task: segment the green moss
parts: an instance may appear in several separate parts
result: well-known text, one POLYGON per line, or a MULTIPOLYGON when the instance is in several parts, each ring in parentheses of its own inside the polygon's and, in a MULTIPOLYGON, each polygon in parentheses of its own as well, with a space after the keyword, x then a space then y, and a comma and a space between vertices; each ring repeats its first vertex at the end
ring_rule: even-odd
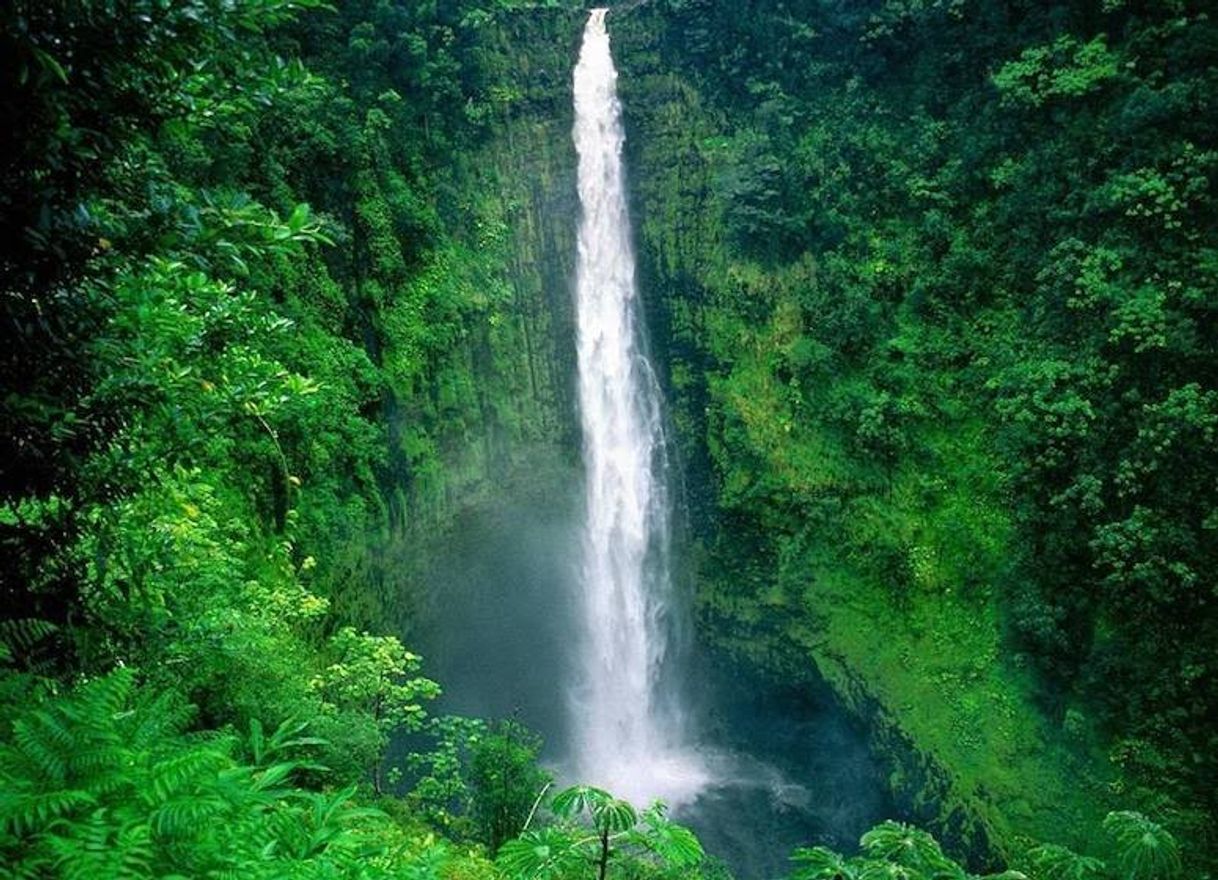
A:
POLYGON ((914 310, 883 307, 885 285, 902 283, 908 259, 899 232, 875 237, 871 262, 857 266, 815 251, 784 260, 744 259, 729 235, 739 123, 709 108, 690 78, 652 73, 645 40, 625 31, 626 94, 641 231, 644 293, 660 299, 654 320, 669 356, 670 390, 686 458, 713 484, 713 497, 696 524, 705 541, 697 606, 704 633, 720 647, 782 676, 823 676, 876 733, 876 745, 893 761, 893 786, 918 815, 945 833, 957 848, 1004 858, 1022 850, 1029 839, 1061 841, 1094 853, 1114 773, 1093 740, 1071 738, 1047 717, 1037 699, 1037 681, 1011 650, 1002 610, 1005 591, 1016 574, 1021 546, 1010 503, 1011 489, 990 428, 961 390, 957 372, 935 364, 952 356, 950 336, 914 310), (861 333, 888 338, 870 358, 852 351, 861 333), (848 284, 866 292, 856 305, 848 284))

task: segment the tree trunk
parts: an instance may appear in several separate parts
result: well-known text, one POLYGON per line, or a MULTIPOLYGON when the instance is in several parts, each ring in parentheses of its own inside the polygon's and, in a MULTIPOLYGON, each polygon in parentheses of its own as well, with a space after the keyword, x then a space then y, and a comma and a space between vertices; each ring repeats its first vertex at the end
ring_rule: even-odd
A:
POLYGON ((610 851, 609 844, 609 834, 608 830, 601 831, 601 851, 598 866, 598 880, 605 880, 610 851))

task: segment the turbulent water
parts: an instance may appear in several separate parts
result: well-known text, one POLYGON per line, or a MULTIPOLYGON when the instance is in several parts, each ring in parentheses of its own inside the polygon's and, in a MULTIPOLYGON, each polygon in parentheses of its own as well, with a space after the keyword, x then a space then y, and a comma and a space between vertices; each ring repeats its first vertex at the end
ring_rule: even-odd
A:
POLYGON ((659 390, 639 343, 638 296, 623 178, 624 134, 604 10, 593 10, 574 75, 576 152, 582 216, 578 239, 577 304, 579 387, 586 473, 586 508, 581 575, 582 626, 576 684, 571 699, 575 773, 582 781, 604 787, 638 804, 659 797, 675 805, 692 799, 705 783, 705 771, 687 745, 679 702, 660 690, 671 625, 671 582, 668 557, 669 509, 664 477, 664 441, 659 390))

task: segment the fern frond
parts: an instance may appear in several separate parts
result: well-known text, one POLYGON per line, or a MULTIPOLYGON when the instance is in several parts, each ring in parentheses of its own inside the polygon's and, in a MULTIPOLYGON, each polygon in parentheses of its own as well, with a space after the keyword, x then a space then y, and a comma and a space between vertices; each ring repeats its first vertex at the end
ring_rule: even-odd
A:
POLYGON ((230 764, 231 760, 227 754, 210 749, 195 749, 160 761, 152 769, 152 785, 157 801, 164 802, 172 795, 184 789, 197 786, 214 777, 216 773, 230 764))
POLYGON ((48 621, 35 618, 24 618, 22 619, 0 620, 0 645, 12 656, 27 652, 57 632, 59 627, 48 621))
POLYGON ((93 877, 119 877, 121 858, 114 848, 112 837, 117 830, 104 808, 98 808, 89 815, 70 822, 60 822, 44 839, 47 846, 56 855, 55 864, 58 875, 67 880, 86 880, 93 877))
POLYGON ((69 765, 74 774, 88 780, 101 773, 107 768, 121 767, 126 768, 134 763, 131 751, 118 745, 106 742, 80 747, 69 759, 69 765))
POLYGON ((150 833, 147 825, 140 823, 130 823, 121 829, 117 837, 117 849, 121 856, 121 876, 126 880, 141 880, 155 876, 151 869, 155 857, 150 833))
POLYGON ((214 795, 208 796, 190 794, 173 798, 162 805, 151 814, 150 822, 153 832, 160 837, 178 837, 189 831, 195 831, 205 823, 226 812, 228 805, 226 801, 214 795))
POLYGON ((195 709, 178 694, 168 691, 141 701, 124 729, 126 743, 134 751, 148 751, 156 744, 181 733, 194 717, 195 709))
POLYGON ((42 830, 55 820, 96 804, 96 800, 89 792, 74 790, 12 795, 8 792, 0 793, 0 823, 18 835, 33 833, 42 830))
POLYGON ((37 775, 56 786, 63 785, 68 775, 68 761, 60 742, 74 743, 73 733, 62 720, 44 712, 36 712, 13 723, 12 740, 37 775))
POLYGON ((130 700, 134 686, 134 672, 127 668, 119 668, 102 677, 90 681, 78 687, 71 703, 85 709, 87 713, 85 719, 93 721, 98 728, 112 727, 114 719, 127 705, 130 700))

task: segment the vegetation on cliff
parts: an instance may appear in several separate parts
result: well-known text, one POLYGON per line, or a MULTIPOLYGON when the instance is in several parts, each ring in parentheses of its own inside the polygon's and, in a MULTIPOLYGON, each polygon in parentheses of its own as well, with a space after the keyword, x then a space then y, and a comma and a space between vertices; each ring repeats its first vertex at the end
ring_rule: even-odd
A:
MULTIPOLYGON (((1215 378, 1215 66, 1218 26, 1206 4, 1186 2, 749 2, 669 0, 633 8, 618 21, 647 288, 663 298, 654 311, 691 476, 690 497, 705 558, 700 599, 704 633, 784 676, 801 674, 811 656, 823 674, 913 739, 981 827, 946 829, 1002 846, 1058 828, 1086 847, 1102 803, 1151 809, 1193 838, 1212 824, 1216 746, 1214 474, 1215 378)), ((936 789, 906 765, 897 767, 915 800, 936 789)))
MULTIPOLYGON (((581 12, 558 3, 271 0, 19 0, 0 9, 3 136, 0 230, 0 874, 13 877, 536 878, 724 876, 661 807, 640 811, 593 788, 550 793, 535 739, 516 725, 429 716, 438 687, 399 639, 416 600, 386 573, 394 538, 445 528, 457 499, 475 496, 537 449, 570 454, 565 267, 548 252, 570 246, 567 216, 547 211, 567 157, 567 79, 581 12), (395 767, 386 745, 409 733, 419 753, 395 767)), ((624 53, 647 282, 659 296, 653 330, 675 400, 707 575, 700 601, 705 632, 757 663, 800 677, 815 663, 846 699, 871 700, 953 780, 940 799, 914 806, 978 865, 1002 856, 1031 877, 1166 880, 1209 857, 1215 756, 1214 467, 1214 118, 1216 27, 1199 3, 821 2, 653 0, 613 16, 624 53), (1089 856, 1025 840, 1027 834, 1078 844, 1089 856)), ((799 880, 968 877, 924 832, 889 822, 864 837, 858 857, 804 849, 792 869, 799 880)))

